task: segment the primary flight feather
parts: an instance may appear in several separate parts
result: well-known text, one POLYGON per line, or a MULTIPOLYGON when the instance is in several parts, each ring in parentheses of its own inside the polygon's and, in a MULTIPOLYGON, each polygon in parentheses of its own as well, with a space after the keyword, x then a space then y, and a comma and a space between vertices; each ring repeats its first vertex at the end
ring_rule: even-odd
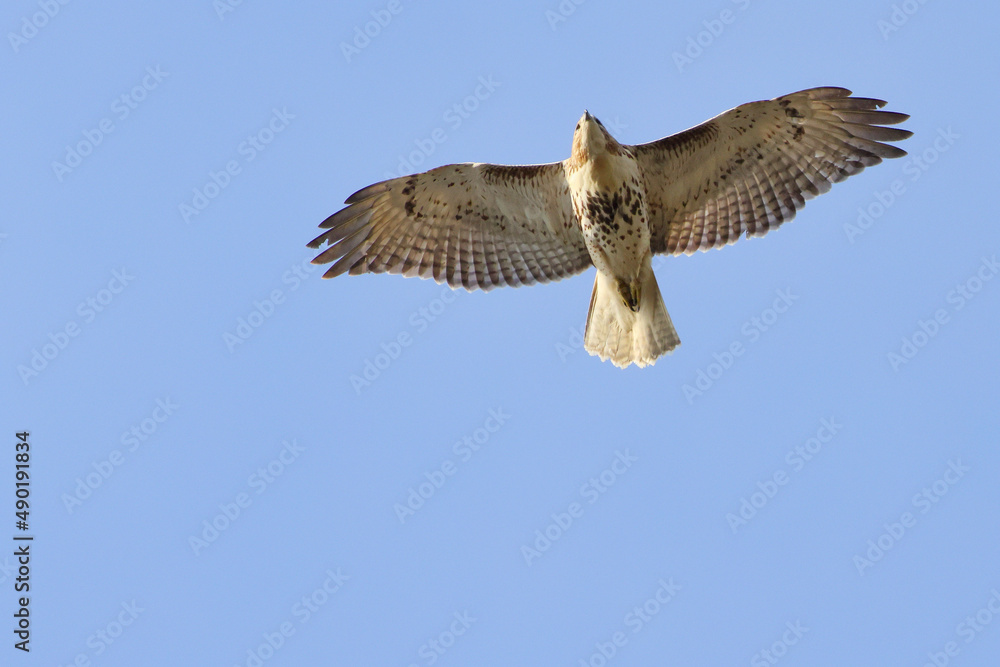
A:
POLYGON ((687 254, 732 243, 742 236, 760 236, 791 219, 807 199, 829 190, 831 185, 886 159, 904 156, 906 152, 885 142, 905 139, 913 133, 889 126, 906 120, 909 115, 879 110, 885 101, 853 96, 846 88, 822 87, 741 105, 684 132, 642 145, 620 145, 594 116, 585 112, 576 126, 570 158, 558 163, 517 166, 470 163, 450 165, 370 185, 347 198, 346 206, 319 225, 326 230, 307 245, 315 249, 328 244, 312 263, 334 263, 323 277, 371 272, 420 276, 470 290, 544 283, 598 267, 583 344, 588 352, 621 367, 650 365, 680 343, 662 299, 651 265, 652 254, 687 254))

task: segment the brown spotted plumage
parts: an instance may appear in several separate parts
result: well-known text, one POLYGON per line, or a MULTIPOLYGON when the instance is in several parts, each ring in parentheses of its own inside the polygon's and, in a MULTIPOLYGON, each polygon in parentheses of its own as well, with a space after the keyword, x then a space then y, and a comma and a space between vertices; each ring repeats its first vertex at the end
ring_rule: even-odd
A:
POLYGON ((324 277, 371 272, 420 276, 471 290, 558 280, 594 265, 598 268, 585 340, 587 350, 620 366, 650 364, 679 344, 651 270, 652 253, 687 254, 732 243, 742 236, 760 236, 790 220, 809 198, 829 190, 832 184, 905 151, 883 142, 906 139, 911 132, 889 127, 908 118, 905 114, 881 111, 883 100, 853 97, 847 89, 830 87, 805 90, 771 100, 744 104, 688 130, 650 143, 632 146, 619 144, 595 117, 585 112, 574 134, 571 156, 560 163, 520 166, 464 163, 370 185, 349 196, 346 206, 319 225, 326 230, 308 245, 313 248, 328 245, 313 261, 333 264, 324 277))

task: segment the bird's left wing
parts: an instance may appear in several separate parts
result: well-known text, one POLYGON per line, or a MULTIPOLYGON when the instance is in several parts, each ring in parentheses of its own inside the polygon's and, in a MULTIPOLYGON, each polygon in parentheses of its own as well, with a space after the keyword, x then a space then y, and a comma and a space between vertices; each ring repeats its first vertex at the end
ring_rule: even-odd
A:
POLYGON ((771 100, 744 104, 686 131, 650 143, 629 147, 638 161, 645 182, 653 253, 687 254, 732 243, 743 235, 759 236, 791 219, 807 199, 830 190, 831 185, 887 158, 903 157, 907 153, 882 141, 899 141, 912 135, 910 131, 882 126, 902 122, 908 115, 877 110, 886 103, 881 100, 853 97, 848 89, 827 87, 805 90, 771 100))
POLYGON ((307 245, 313 248, 330 245, 312 261, 316 264, 335 262, 323 277, 371 272, 420 276, 471 290, 547 282, 578 273, 592 264, 583 236, 574 215, 563 163, 517 166, 468 163, 443 166, 426 172, 380 182, 359 190, 346 200, 347 206, 319 225, 327 230, 307 245))

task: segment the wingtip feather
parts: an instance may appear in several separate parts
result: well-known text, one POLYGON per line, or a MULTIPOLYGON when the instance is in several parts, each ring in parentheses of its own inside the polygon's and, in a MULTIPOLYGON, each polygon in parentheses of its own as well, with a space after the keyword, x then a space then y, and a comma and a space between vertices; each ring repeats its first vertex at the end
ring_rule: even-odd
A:
POLYGON ((375 195, 388 191, 390 188, 389 183, 395 179, 391 179, 372 184, 360 189, 348 196, 344 203, 349 205, 358 203, 375 195))

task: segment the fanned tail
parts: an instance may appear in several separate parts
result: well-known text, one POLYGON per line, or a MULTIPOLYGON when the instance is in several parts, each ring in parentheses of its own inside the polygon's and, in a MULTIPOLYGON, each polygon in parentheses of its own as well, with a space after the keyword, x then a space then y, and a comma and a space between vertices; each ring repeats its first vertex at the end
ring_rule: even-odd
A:
POLYGON ((610 359, 614 365, 624 368, 633 363, 641 367, 653 364, 661 356, 670 352, 679 345, 680 341, 663 301, 649 258, 647 258, 642 274, 640 304, 638 312, 633 312, 622 302, 614 279, 598 271, 592 295, 584 342, 585 350, 605 361, 610 359))

